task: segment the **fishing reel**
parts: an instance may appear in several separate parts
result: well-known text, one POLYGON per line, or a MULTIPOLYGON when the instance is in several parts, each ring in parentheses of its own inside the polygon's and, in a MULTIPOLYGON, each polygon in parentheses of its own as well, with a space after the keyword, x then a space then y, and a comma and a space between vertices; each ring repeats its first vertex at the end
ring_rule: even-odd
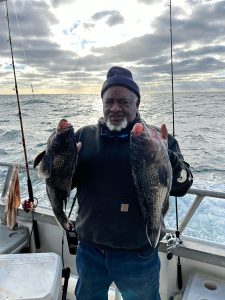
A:
POLYGON ((173 250, 178 247, 180 247, 180 246, 183 242, 180 238, 178 233, 176 231, 176 234, 168 233, 167 232, 165 239, 166 237, 167 243, 167 259, 170 260, 173 258, 173 250))
POLYGON ((34 198, 35 202, 30 200, 30 199, 26 200, 25 199, 22 203, 23 210, 27 213, 34 212, 38 204, 38 200, 35 196, 34 198))

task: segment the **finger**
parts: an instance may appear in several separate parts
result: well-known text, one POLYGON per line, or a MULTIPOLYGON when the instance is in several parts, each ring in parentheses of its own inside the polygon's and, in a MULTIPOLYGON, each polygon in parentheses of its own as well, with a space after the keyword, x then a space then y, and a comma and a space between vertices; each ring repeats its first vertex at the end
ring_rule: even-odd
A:
POLYGON ((69 222, 65 224, 65 229, 67 230, 71 230, 73 227, 72 223, 69 222))

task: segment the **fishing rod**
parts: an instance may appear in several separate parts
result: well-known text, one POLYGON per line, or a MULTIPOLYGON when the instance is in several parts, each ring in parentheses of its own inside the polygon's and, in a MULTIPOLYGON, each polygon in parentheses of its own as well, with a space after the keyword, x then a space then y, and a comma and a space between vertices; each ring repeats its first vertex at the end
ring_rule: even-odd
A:
POLYGON ((25 212, 31 212, 32 214, 32 223, 33 225, 30 236, 31 236, 33 230, 34 232, 34 236, 36 248, 40 248, 40 242, 38 229, 37 222, 34 218, 34 211, 36 207, 38 202, 37 198, 35 198, 36 202, 34 204, 34 200, 32 184, 31 182, 29 168, 27 154, 25 138, 23 123, 21 110, 20 106, 20 102, 18 89, 16 73, 13 51, 11 35, 10 24, 8 6, 7 0, 1 0, 0 1, 0 2, 4 2, 5 1, 6 9, 6 17, 8 28, 8 34, 9 38, 8 40, 9 42, 11 55, 13 72, 14 78, 15 87, 14 89, 16 93, 18 112, 20 123, 22 138, 22 142, 24 153, 25 162, 25 166, 27 178, 27 184, 29 199, 23 201, 22 206, 25 212))
POLYGON ((28 188, 29 200, 30 202, 34 202, 34 199, 32 186, 30 177, 28 161, 27 157, 27 153, 25 139, 23 123, 20 105, 20 101, 19 96, 17 81, 16 72, 15 66, 14 59, 12 44, 11 36, 10 23, 9 17, 8 6, 7 0, 0 0, 0 2, 1 2, 5 1, 6 5, 6 18, 8 27, 9 41, 11 56, 12 61, 12 65, 14 77, 15 88, 14 89, 16 93, 17 102, 18 110, 19 117, 21 130, 22 138, 22 143, 24 152, 25 162, 26 171, 27 177, 27 184, 28 188))
MULTIPOLYGON (((173 44, 172 25, 172 7, 171 0, 169 5, 170 9, 170 47, 171 75, 171 82, 172 102, 172 107, 173 133, 174 138, 175 136, 175 110, 174 91, 174 85, 173 66, 173 44)), ((175 246, 179 246, 181 242, 180 239, 179 223, 178 216, 178 204, 177 197, 175 197, 175 201, 176 221, 176 231, 175 233, 176 237, 175 242, 175 246)), ((178 256, 177 261, 177 281, 178 289, 181 290, 182 288, 182 270, 181 265, 180 256, 178 256)))
POLYGON ((23 123, 21 110, 20 106, 20 102, 18 89, 16 73, 13 51, 11 35, 10 24, 8 6, 7 0, 1 0, 0 1, 0 2, 4 2, 5 1, 6 7, 6 18, 8 27, 8 31, 10 48, 12 63, 14 79, 15 87, 14 89, 16 93, 18 112, 20 123, 22 138, 22 142, 24 153, 25 162, 25 166, 27 178, 27 184, 29 199, 23 201, 22 206, 25 212, 32 212, 32 223, 33 225, 32 230, 34 230, 34 236, 36 248, 40 248, 40 242, 38 229, 36 220, 34 220, 34 211, 37 205, 38 200, 35 197, 36 203, 35 205, 34 201, 33 190, 31 181, 30 176, 28 161, 27 154, 25 138, 23 123))
POLYGON ((174 84, 173 67, 173 42, 172 25, 172 9, 171 0, 170 1, 170 34, 170 52, 171 70, 171 84, 172 102, 172 115, 173 133, 174 138, 175 136, 175 109, 174 92, 174 84))

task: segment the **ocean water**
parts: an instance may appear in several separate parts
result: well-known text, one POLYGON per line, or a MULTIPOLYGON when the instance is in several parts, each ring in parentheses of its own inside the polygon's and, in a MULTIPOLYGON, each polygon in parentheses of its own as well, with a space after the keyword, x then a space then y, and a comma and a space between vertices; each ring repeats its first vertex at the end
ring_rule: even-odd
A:
MULTIPOLYGON (((175 93, 175 135, 178 141, 185 160, 190 164, 194 177, 193 187, 221 192, 225 192, 225 111, 224 107, 225 93, 188 92, 190 93, 175 93)), ((44 180, 37 176, 37 172, 33 170, 32 165, 33 158, 45 148, 47 139, 61 118, 66 118, 73 123, 75 130, 82 126, 89 124, 95 124, 102 115, 102 105, 100 97, 95 95, 20 95, 20 101, 25 137, 26 147, 29 164, 34 196, 38 198, 40 206, 50 206, 46 193, 44 180)), ((15 162, 24 164, 24 156, 16 95, 0 96, 0 162, 15 162)), ((184 233, 196 237, 206 239, 225 244, 225 200, 219 199, 206 198, 202 203, 184 233)), ((142 96, 140 111, 142 117, 147 123, 158 126, 163 123, 167 124, 168 129, 172 134, 173 124, 171 95, 165 93, 147 94, 142 96)), ((188 208, 194 200, 194 196, 188 195, 178 199, 179 220, 183 217, 188 208)), ((175 200, 171 196, 170 203, 170 209, 166 217, 166 223, 169 228, 175 229, 175 210, 174 206, 175 200)), ((27 199, 26 174, 22 168, 20 178, 22 199, 27 199)), ((6 173, 6 168, 0 167, 0 192, 3 185, 3 179, 6 173)))

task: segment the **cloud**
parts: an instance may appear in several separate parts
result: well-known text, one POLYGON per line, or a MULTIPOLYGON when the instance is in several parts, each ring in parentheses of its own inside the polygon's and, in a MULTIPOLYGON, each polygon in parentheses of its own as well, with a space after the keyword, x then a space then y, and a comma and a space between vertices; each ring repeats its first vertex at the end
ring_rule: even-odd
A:
POLYGON ((221 45, 217 45, 213 46, 214 45, 210 45, 208 46, 199 46, 197 49, 193 50, 184 50, 180 51, 178 50, 177 49, 176 54, 179 59, 194 57, 206 56, 213 55, 217 56, 224 55, 225 51, 225 46, 221 45))
POLYGON ((83 23, 83 27, 88 30, 94 28, 95 24, 94 23, 90 23, 86 22, 88 23, 83 23))
MULTIPOLYGON (((188 76, 190 81, 197 79, 200 74, 208 79, 216 77, 215 74, 221 74, 225 66, 225 58, 224 33, 222 29, 225 27, 224 11, 225 6, 219 2, 211 7, 207 6, 194 6, 190 15, 186 14, 185 10, 181 7, 174 7, 173 24, 173 38, 174 46, 173 50, 174 60, 174 70, 176 75, 180 75, 183 78, 188 76)), ((106 63, 111 62, 115 64, 121 63, 134 69, 138 77, 142 83, 152 80, 160 81, 162 76, 169 77, 171 72, 170 57, 170 44, 169 21, 168 11, 165 10, 163 14, 157 18, 153 24, 154 34, 147 34, 137 38, 134 38, 124 43, 111 47, 92 48, 93 52, 97 55, 102 53, 101 61, 106 63)), ((222 82, 225 81, 221 78, 222 82)))
MULTIPOLYGON (((170 79, 170 46, 169 13, 168 3, 163 7, 160 15, 151 22, 151 32, 128 39, 120 39, 121 43, 115 43, 111 46, 92 47, 87 54, 81 54, 76 51, 77 43, 85 48, 87 44, 94 43, 95 26, 102 21, 107 24, 106 29, 113 33, 119 34, 118 29, 115 25, 121 24, 121 28, 127 25, 124 12, 118 10, 102 9, 95 13, 91 12, 86 18, 72 19, 70 26, 62 28, 62 33, 70 42, 70 48, 66 48, 62 41, 58 41, 53 35, 52 26, 59 24, 60 20, 54 15, 51 3, 43 1, 33 1, 31 6, 28 0, 20 0, 17 5, 17 13, 23 42, 28 63, 25 59, 15 16, 12 2, 9 2, 11 31, 13 42, 13 46, 18 74, 18 80, 25 84, 31 80, 39 87, 61 87, 70 89, 74 86, 93 85, 101 85, 104 80, 108 68, 115 64, 129 67, 138 83, 145 86, 152 82, 159 85, 169 85, 170 79), (82 28, 86 29, 90 35, 82 36, 82 28)), ((185 2, 185 5, 176 5, 172 6, 173 46, 174 72, 180 89, 185 81, 189 83, 193 82, 198 83, 206 89, 214 83, 217 87, 225 86, 224 72, 225 66, 225 46, 224 42, 225 14, 224 1, 201 5, 192 0, 185 2)), ((1 70, 1 82, 11 85, 12 77, 9 71, 10 58, 6 32, 0 30, 0 42, 1 56, 0 60, 1 70)), ((63 9, 63 1, 52 1, 52 5, 56 6, 60 5, 60 10, 63 9)), ((142 4, 151 4, 156 1, 143 1, 142 4)), ((2 10, 0 17, 4 15, 2 10)))
POLYGON ((148 5, 152 5, 152 4, 160 2, 157 0, 138 0, 139 3, 143 3, 148 5))
POLYGON ((122 15, 121 15, 119 11, 113 10, 104 10, 106 11, 101 11, 94 14, 91 18, 95 21, 101 20, 102 19, 106 17, 107 17, 106 24, 108 24, 110 26, 114 26, 119 24, 123 24, 124 23, 124 19, 122 15))
MULTIPOLYGON (((16 12, 20 30, 21 34, 24 38, 28 37, 31 38, 36 37, 41 38, 39 37, 44 37, 48 38, 51 34, 50 25, 56 24, 59 22, 50 10, 50 6, 46 2, 42 1, 33 1, 31 6, 31 2, 26 0, 24 1, 20 1, 16 8, 16 12), (27 12, 29 7, 29 13, 27 12)), ((17 22, 15 14, 12 14, 10 17, 11 31, 19 34, 18 29, 17 22)), ((14 8, 10 7, 12 12, 14 12, 14 8)), ((14 39, 18 37, 14 36, 14 39)))
MULTIPOLYGON (((62 5, 65 5, 65 1, 63 0, 51 0, 52 6, 54 7, 58 7, 62 5)), ((74 3, 75 0, 66 0, 66 3, 67 5, 71 3, 74 3)))
MULTIPOLYGON (((94 53, 99 54, 103 53, 103 57, 105 56, 112 61, 119 60, 126 62, 137 62, 145 58, 154 57, 159 55, 159 53, 162 55, 164 51, 169 45, 168 39, 165 39, 165 35, 158 36, 151 34, 147 34, 138 38, 134 38, 126 42, 112 47, 108 47, 94 48, 92 49, 94 53)), ((168 55, 169 58, 169 52, 168 55)))

